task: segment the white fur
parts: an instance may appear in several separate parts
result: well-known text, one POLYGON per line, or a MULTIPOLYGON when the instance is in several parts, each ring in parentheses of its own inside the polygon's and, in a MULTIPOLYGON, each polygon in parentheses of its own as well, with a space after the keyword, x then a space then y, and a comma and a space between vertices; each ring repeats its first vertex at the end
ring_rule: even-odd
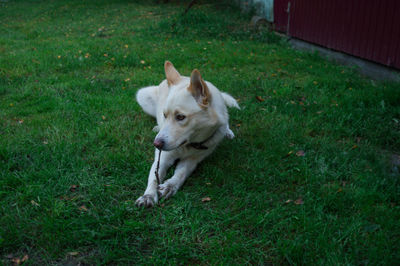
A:
POLYGON ((156 118, 157 126, 152 129, 158 132, 156 139, 164 139, 165 145, 161 154, 159 173, 161 183, 158 187, 155 173, 159 151, 155 149, 155 159, 150 170, 147 187, 143 196, 139 197, 135 203, 139 206, 151 207, 158 203, 159 197, 167 199, 175 194, 185 181, 188 176, 194 171, 198 163, 211 154, 218 144, 224 137, 233 138, 234 134, 229 127, 229 118, 226 106, 239 108, 235 99, 227 93, 221 92, 210 82, 206 82, 211 98, 206 108, 201 106, 187 88, 191 83, 191 78, 181 76, 169 61, 165 63, 165 70, 167 79, 157 86, 146 87, 139 90, 136 96, 138 102, 145 112, 156 118), (162 183, 168 168, 179 158, 174 175, 169 179, 162 183), (204 145, 209 149, 195 149, 188 143, 196 143, 205 141, 204 145), (184 114, 186 118, 181 122, 176 119, 176 113, 184 114))
POLYGON ((238 109, 240 109, 240 108, 236 100, 230 95, 224 92, 221 92, 221 94, 224 100, 225 104, 229 107, 234 107, 238 109))

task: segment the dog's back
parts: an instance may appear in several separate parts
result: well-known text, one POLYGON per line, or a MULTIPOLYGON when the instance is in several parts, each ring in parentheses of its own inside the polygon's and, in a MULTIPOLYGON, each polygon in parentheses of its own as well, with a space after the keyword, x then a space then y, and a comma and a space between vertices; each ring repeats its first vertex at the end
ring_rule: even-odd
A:
POLYGON ((137 93, 136 96, 137 101, 144 111, 148 114, 154 117, 156 117, 157 113, 157 107, 159 90, 159 86, 151 86, 140 89, 137 93))

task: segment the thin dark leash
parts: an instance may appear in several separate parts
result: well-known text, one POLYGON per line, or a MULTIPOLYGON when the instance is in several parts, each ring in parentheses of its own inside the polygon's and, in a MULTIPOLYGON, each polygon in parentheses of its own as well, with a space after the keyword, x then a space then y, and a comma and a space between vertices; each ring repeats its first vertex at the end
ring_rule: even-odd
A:
POLYGON ((156 178, 157 182, 158 187, 160 185, 159 170, 160 159, 161 153, 161 149, 159 149, 159 154, 158 158, 157 165, 155 173, 156 178))

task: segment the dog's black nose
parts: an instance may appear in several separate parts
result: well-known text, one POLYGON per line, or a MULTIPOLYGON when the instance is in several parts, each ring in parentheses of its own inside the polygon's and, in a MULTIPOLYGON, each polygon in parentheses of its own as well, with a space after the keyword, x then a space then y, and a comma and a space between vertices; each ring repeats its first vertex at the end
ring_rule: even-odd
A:
POLYGON ((161 150, 163 147, 165 143, 162 139, 155 139, 153 143, 153 145, 157 148, 161 150))

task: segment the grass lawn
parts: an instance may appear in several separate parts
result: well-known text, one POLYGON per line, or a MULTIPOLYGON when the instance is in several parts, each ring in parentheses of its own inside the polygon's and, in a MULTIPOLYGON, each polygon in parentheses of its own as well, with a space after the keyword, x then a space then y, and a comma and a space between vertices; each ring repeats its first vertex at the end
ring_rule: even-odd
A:
POLYGON ((392 265, 400 262, 400 171, 392 162, 400 150, 400 84, 375 82, 361 77, 351 69, 331 63, 317 55, 291 50, 286 41, 269 32, 251 30, 248 17, 235 8, 217 1, 199 1, 186 16, 181 16, 188 2, 161 4, 151 1, 10 1, 0 3, 0 264, 10 264, 28 254, 26 264, 36 265, 51 264, 248 264, 392 265), (144 191, 153 157, 154 120, 142 111, 134 97, 138 88, 159 83, 164 78, 163 64, 170 59, 182 74, 189 75, 192 69, 198 68, 204 77, 239 100, 242 110, 230 110, 230 124, 237 138, 224 141, 210 157, 203 162, 174 197, 152 209, 137 209, 133 203, 144 191), (203 197, 210 197, 212 201, 202 202, 203 197))

